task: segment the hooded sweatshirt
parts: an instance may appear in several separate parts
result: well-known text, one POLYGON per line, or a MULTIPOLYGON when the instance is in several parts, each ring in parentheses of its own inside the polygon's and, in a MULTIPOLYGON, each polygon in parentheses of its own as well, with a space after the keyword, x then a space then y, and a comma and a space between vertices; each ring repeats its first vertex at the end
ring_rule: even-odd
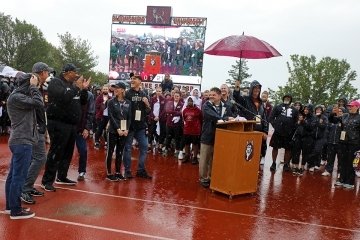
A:
POLYGON ((7 104, 8 114, 11 121, 11 129, 12 129, 9 140, 9 145, 28 144, 32 145, 38 141, 38 132, 36 118, 36 108, 44 108, 42 96, 39 90, 36 86, 31 86, 30 83, 31 74, 25 74, 19 78, 18 83, 18 88, 11 93, 8 99, 7 104))

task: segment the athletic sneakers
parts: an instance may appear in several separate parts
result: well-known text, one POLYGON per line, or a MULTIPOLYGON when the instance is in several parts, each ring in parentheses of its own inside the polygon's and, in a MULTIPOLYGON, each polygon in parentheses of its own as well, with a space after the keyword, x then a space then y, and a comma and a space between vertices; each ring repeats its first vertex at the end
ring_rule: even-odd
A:
POLYGON ((35 188, 32 188, 34 189, 29 192, 31 196, 39 197, 44 196, 44 192, 39 191, 35 188))
POLYGON ((178 160, 180 160, 184 159, 184 156, 183 151, 179 151, 178 158, 178 160))
POLYGON ((35 204, 36 202, 30 194, 28 193, 23 192, 22 194, 21 192, 21 198, 20 196, 21 201, 27 204, 35 204))
POLYGON ((290 168, 289 163, 284 163, 283 167, 283 171, 288 172, 292 171, 291 170, 291 166, 290 168))
POLYGON ((100 143, 99 142, 95 142, 94 147, 94 149, 98 149, 96 150, 100 149, 100 143))
POLYGON ((80 181, 84 181, 85 179, 85 172, 80 172, 78 177, 77 180, 80 181))
POLYGON ((41 184, 41 186, 45 191, 54 192, 56 191, 56 189, 53 185, 49 184, 41 184))
POLYGON ((342 182, 338 181, 335 181, 337 182, 333 185, 337 187, 342 187, 344 184, 342 182))
POLYGON ((315 167, 311 167, 310 169, 309 167, 309 172, 314 172, 315 171, 315 167))
POLYGON ((343 188, 346 189, 350 189, 348 190, 354 189, 354 185, 350 184, 343 184, 343 188))
POLYGON ((120 173, 116 173, 115 176, 119 181, 126 180, 126 178, 120 173))
MULTIPOLYGON (((11 211, 10 209, 5 209, 4 212, 5 214, 10 215, 11 211)), ((30 211, 30 209, 28 206, 27 208, 23 207, 22 206, 22 211, 30 211)))
POLYGON ((321 175, 324 176, 330 176, 332 174, 330 173, 329 172, 325 170, 321 175))
POLYGON ((31 218, 35 216, 35 213, 30 211, 26 211, 22 209, 19 213, 11 213, 10 215, 10 219, 15 220, 22 219, 26 219, 31 218))
POLYGON ((77 182, 71 180, 67 178, 61 179, 57 178, 55 181, 56 184, 63 185, 76 185, 77 182))
POLYGON ((117 177, 116 176, 111 174, 112 175, 107 175, 106 180, 113 181, 113 182, 118 181, 119 181, 117 177))
POLYGON ((131 172, 132 171, 126 171, 125 176, 126 179, 130 179, 134 177, 133 176, 131 172))
POLYGON ((148 175, 148 173, 144 170, 142 171, 137 171, 136 176, 137 177, 147 179, 152 179, 152 176, 148 175))

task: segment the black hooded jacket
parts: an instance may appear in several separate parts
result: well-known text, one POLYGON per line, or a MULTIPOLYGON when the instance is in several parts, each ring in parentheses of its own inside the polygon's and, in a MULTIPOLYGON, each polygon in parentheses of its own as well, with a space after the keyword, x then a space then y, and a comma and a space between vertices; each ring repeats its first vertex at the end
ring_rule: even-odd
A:
POLYGON ((80 121, 82 110, 82 105, 86 105, 88 97, 88 93, 86 89, 81 90, 77 87, 71 83, 66 80, 61 74, 59 78, 53 78, 50 82, 48 88, 48 100, 47 117, 48 119, 58 121, 66 124, 77 125, 80 121))
MULTIPOLYGON (((240 94, 240 90, 234 90, 233 93, 233 97, 236 102, 240 105, 242 106, 239 110, 240 115, 245 117, 248 120, 256 120, 256 116, 259 115, 263 120, 259 123, 261 124, 256 124, 254 130, 259 131, 266 133, 268 132, 268 123, 266 122, 267 116, 266 117, 266 112, 263 106, 262 101, 259 93, 258 99, 259 103, 258 108, 255 104, 252 98, 252 93, 255 86, 260 86, 260 89, 261 88, 261 84, 256 80, 255 80, 251 82, 250 87, 249 96, 241 96, 240 94)), ((261 89, 260 90, 261 93, 261 89)))
POLYGON ((269 121, 271 123, 275 130, 275 132, 281 136, 292 136, 294 132, 296 127, 296 123, 298 119, 298 110, 291 106, 290 105, 292 100, 291 96, 287 96, 291 99, 288 104, 283 103, 276 106, 273 110, 270 116, 269 121))

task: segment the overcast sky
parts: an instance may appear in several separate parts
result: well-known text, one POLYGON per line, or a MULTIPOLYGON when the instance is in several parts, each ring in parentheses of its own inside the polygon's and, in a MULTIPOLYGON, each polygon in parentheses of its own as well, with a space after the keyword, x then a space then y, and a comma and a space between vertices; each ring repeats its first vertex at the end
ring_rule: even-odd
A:
MULTIPOLYGON (((150 1, 142 0, 122 1, 104 0, 100 1, 78 0, 45 1, 39 0, 11 0, 2 5, 0 11, 33 24, 41 30, 48 41, 58 46, 58 33, 62 34, 68 31, 75 37, 79 36, 85 40, 89 40, 95 53, 99 58, 99 64, 96 69, 103 72, 108 72, 109 48, 112 14, 146 15, 146 6, 172 6, 172 15, 182 17, 207 17, 207 26, 205 48, 217 40, 230 35, 239 35, 243 32, 247 35, 251 35, 266 41, 276 48, 282 55, 282 57, 260 60, 248 60, 249 72, 253 78, 263 83, 263 89, 269 87, 274 89, 285 84, 289 76, 286 64, 291 54, 315 55, 318 60, 326 56, 341 59, 346 59, 353 69, 360 75, 360 0, 354 0, 237 0, 233 1, 225 0, 218 1, 200 0, 154 0, 150 1)), ((202 90, 215 86, 220 86, 228 77, 228 71, 235 62, 236 58, 205 55, 204 61, 202 90)), ((354 84, 360 90, 359 76, 354 84)))

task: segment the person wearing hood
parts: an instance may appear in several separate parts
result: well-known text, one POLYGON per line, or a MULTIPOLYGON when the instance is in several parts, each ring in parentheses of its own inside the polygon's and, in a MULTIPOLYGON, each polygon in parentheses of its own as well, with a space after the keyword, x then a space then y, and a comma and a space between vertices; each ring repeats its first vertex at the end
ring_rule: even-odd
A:
POLYGON ((11 122, 11 130, 8 142, 12 155, 9 172, 5 184, 6 204, 6 208, 5 212, 10 214, 10 219, 22 219, 34 217, 36 215, 29 210, 21 207, 21 194, 26 178, 30 164, 33 151, 33 146, 38 140, 38 132, 36 118, 36 108, 44 108, 42 96, 39 90, 39 78, 33 74, 25 74, 19 78, 18 87, 9 97, 7 103, 8 112, 11 122))
MULTIPOLYGON (((43 98, 44 102, 44 108, 36 108, 36 118, 38 134, 38 141, 33 146, 32 159, 28 171, 25 183, 22 190, 21 199, 24 203, 31 204, 35 204, 35 199, 34 201, 33 196, 44 196, 44 193, 37 190, 34 186, 36 180, 39 174, 41 169, 44 165, 46 161, 47 157, 46 152, 46 145, 45 141, 46 137, 46 122, 45 109, 46 107, 45 98, 43 98)), ((49 68, 48 65, 42 62, 38 62, 33 65, 32 69, 32 73, 38 77, 39 83, 39 88, 40 92, 44 91, 43 86, 48 78, 49 76, 49 72, 53 72, 52 68, 49 68)), ((44 96, 43 92, 41 96, 44 96)))
POLYGON ((270 102, 269 99, 269 92, 267 91, 263 91, 261 95, 261 99, 265 110, 266 112, 266 116, 269 118, 271 114, 273 107, 270 102))
POLYGON ((308 163, 310 173, 311 171, 312 173, 315 169, 318 170, 320 169, 321 160, 323 149, 327 141, 328 131, 328 119, 325 115, 324 113, 324 109, 322 105, 317 105, 315 108, 315 117, 312 123, 311 124, 313 128, 314 149, 311 154, 310 163, 308 163))
POLYGON ((267 119, 266 112, 263 106, 262 101, 260 97, 261 89, 262 85, 256 80, 252 81, 250 84, 249 96, 241 96, 240 91, 240 82, 238 79, 235 83, 235 87, 233 93, 233 97, 236 102, 239 109, 239 115, 244 117, 248 120, 253 120, 258 121, 254 128, 255 131, 263 132, 262 144, 261 149, 261 157, 263 162, 266 154, 267 146, 266 139, 267 141, 268 128, 268 124, 267 119))
POLYGON ((67 178, 67 175, 73 153, 77 131, 77 126, 81 120, 82 106, 87 103, 88 95, 87 89, 90 83, 90 80, 85 79, 78 74, 79 69, 72 63, 65 64, 59 77, 60 78, 54 77, 49 84, 48 89, 49 104, 47 109, 48 125, 48 130, 50 137, 50 147, 48 154, 41 186, 46 191, 51 191, 55 193, 56 189, 53 185, 53 183, 64 185, 75 185, 77 181, 73 181, 67 178))
POLYGON ((173 86, 173 81, 171 79, 170 74, 166 73, 164 79, 161 83, 160 85, 162 89, 162 92, 167 92, 165 91, 171 92, 171 89, 172 91, 174 84, 173 86))
POLYGON ((346 97, 344 96, 340 97, 337 101, 338 107, 342 107, 345 108, 345 112, 343 113, 347 113, 349 112, 348 109, 348 101, 346 97))
POLYGON ((302 157, 301 166, 300 163, 296 163, 293 161, 295 168, 293 174, 298 176, 302 176, 305 166, 306 163, 311 164, 311 161, 312 153, 314 149, 314 137, 313 139, 314 131, 314 127, 312 124, 315 120, 315 118, 313 114, 313 105, 311 104, 305 104, 303 110, 302 115, 299 119, 298 124, 298 130, 300 127, 301 131, 301 141, 300 139, 301 145, 302 157))
POLYGON ((359 113, 360 103, 359 101, 354 100, 347 105, 349 109, 349 113, 344 113, 341 119, 341 123, 340 146, 342 154, 339 155, 340 169, 340 179, 334 185, 338 187, 342 187, 345 189, 354 189, 355 179, 355 171, 353 167, 353 162, 356 152, 360 150, 360 117, 359 113))
POLYGON ((273 147, 272 154, 272 158, 273 162, 270 168, 271 172, 276 170, 276 161, 278 153, 278 149, 283 148, 285 149, 284 160, 284 164, 283 171, 290 171, 291 147, 291 140, 295 131, 296 125, 298 118, 298 112, 291 104, 292 100, 292 96, 288 94, 288 95, 283 96, 283 102, 275 107, 272 112, 270 116, 269 121, 274 128, 274 132, 271 138, 270 142, 270 146, 273 147))
POLYGON ((194 106, 198 107, 201 111, 202 105, 202 99, 200 95, 200 92, 198 88, 193 88, 190 93, 190 96, 185 99, 182 111, 184 110, 187 105, 187 100, 188 102, 189 97, 192 97, 194 106))

